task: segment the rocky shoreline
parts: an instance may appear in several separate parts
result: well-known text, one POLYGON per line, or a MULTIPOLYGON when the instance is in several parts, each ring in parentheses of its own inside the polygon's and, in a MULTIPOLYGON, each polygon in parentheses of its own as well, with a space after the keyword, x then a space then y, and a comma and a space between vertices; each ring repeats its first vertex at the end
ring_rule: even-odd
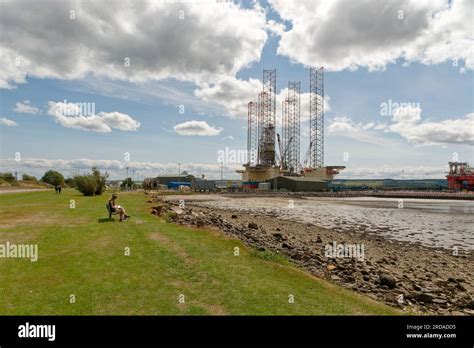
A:
MULTIPOLYGON (((188 200, 184 209, 179 208, 177 200, 170 198, 161 203, 158 210, 152 207, 152 213, 159 215, 166 214, 174 222, 188 226, 214 228, 221 230, 224 234, 240 239, 247 245, 261 251, 268 250, 280 254, 316 276, 327 279, 344 287, 366 295, 374 299, 411 313, 445 315, 474 315, 473 285, 474 273, 473 269, 474 261, 472 255, 463 255, 453 256, 449 251, 425 247, 404 242, 399 242, 357 232, 343 233, 313 225, 284 220, 272 213, 260 214, 247 213, 195 206, 188 200), (326 246, 335 244, 363 246, 363 258, 334 256, 328 258, 326 246)), ((150 202, 162 201, 157 197, 150 202)))

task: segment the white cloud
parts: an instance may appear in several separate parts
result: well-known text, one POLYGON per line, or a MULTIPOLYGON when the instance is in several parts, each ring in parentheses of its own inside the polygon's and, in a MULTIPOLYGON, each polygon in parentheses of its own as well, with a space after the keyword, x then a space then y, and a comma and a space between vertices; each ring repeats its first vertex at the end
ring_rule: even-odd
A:
POLYGON ((422 122, 421 115, 422 111, 420 107, 415 108, 409 107, 401 107, 396 110, 393 116, 393 123, 389 126, 389 130, 398 134, 410 142, 421 145, 448 144, 459 144, 474 145, 474 113, 470 113, 463 118, 455 119, 449 119, 438 122, 422 122))
POLYGON ((6 126, 9 127, 13 127, 18 125, 15 121, 8 119, 4 117, 1 117, 0 120, 0 125, 6 126))
POLYGON ((375 124, 374 122, 370 122, 366 124, 354 122, 352 119, 346 116, 335 116, 329 123, 327 130, 329 134, 340 136, 356 140, 360 142, 371 143, 379 145, 385 144, 388 142, 381 138, 376 134, 370 131, 372 129, 380 129, 381 124, 375 124))
POLYGON ((268 20, 267 24, 267 28, 271 34, 280 36, 284 33, 285 29, 286 29, 284 24, 276 22, 277 21, 272 20, 268 20))
POLYGON ((333 119, 328 128, 328 132, 331 133, 340 133, 351 132, 355 132, 361 129, 361 127, 353 123, 351 119, 345 116, 338 116, 333 119))
POLYGON ((387 124, 370 122, 366 124, 362 123, 356 123, 350 118, 346 116, 339 116, 332 119, 328 127, 328 133, 354 139, 360 141, 379 143, 383 141, 376 131, 391 132, 398 134, 409 142, 418 145, 432 145, 455 144, 474 145, 474 113, 471 113, 462 118, 454 119, 447 119, 439 122, 427 121, 423 121, 421 116, 422 110, 420 107, 407 106, 398 108, 394 111, 391 124, 387 124))
MULTIPOLYGON (((29 61, 25 58, 20 58, 15 51, 4 46, 1 40, 0 43, 0 63, 2 67, 0 70, 0 88, 9 89, 15 89, 17 84, 26 83, 26 79, 28 68, 30 65, 29 61)), ((1 11, 0 13, 0 27, 1 25, 1 11)), ((2 9, 4 4, 2 3, 2 9)), ((2 37, 0 35, 0 40, 2 37)))
POLYGON ((32 105, 31 104, 29 100, 26 100, 22 102, 17 102, 15 107, 14 110, 15 111, 19 113, 23 113, 34 114, 38 113, 39 109, 32 105))
POLYGON ((444 166, 398 166, 382 165, 375 167, 349 166, 338 175, 336 179, 389 179, 387 178, 396 179, 445 179, 445 174, 448 170, 447 164, 444 166))
MULTIPOLYGON (((92 167, 97 166, 99 170, 110 172, 110 179, 123 179, 126 175, 126 167, 129 167, 129 173, 135 171, 136 177, 154 177, 160 175, 177 173, 178 169, 186 171, 196 176, 204 174, 209 178, 220 179, 221 167, 221 163, 181 163, 179 168, 177 163, 144 162, 134 161, 126 162, 115 160, 97 160, 84 158, 67 160, 63 159, 27 158, 23 158, 20 162, 10 159, 0 159, 0 166, 3 171, 16 171, 20 174, 25 173, 41 177, 46 171, 51 169, 58 170, 66 176, 72 176, 79 173, 83 174, 90 171, 92 167)), ((237 178, 241 177, 234 171, 242 168, 240 164, 232 165, 223 164, 223 170, 226 178, 237 178)))
MULTIPOLYGON (((310 117, 310 93, 300 93, 300 118, 301 122, 309 121, 310 117)), ((282 103, 288 96, 288 88, 284 88, 277 94, 276 99, 277 119, 277 123, 280 124, 282 116, 282 103)), ((327 112, 332 111, 329 104, 330 98, 327 94, 324 98, 324 111, 327 112)), ((318 99, 321 100, 321 98, 318 99)))
POLYGON ((204 121, 201 121, 191 120, 193 121, 188 121, 175 125, 173 128, 176 133, 180 135, 189 136, 212 136, 219 135, 223 129, 221 128, 216 128, 209 125, 204 121))
POLYGON ((76 79, 91 75, 135 82, 171 78, 199 83, 206 81, 218 81, 226 76, 233 76, 238 70, 260 59, 262 49, 268 37, 265 14, 258 6, 245 9, 234 3, 145 1, 107 1, 95 2, 71 0, 45 3, 41 1, 30 2, 24 1, 3 2, 0 14, 0 45, 2 49, 0 87, 13 88, 16 83, 24 83, 26 75, 41 78, 76 79), (76 18, 70 19, 72 10, 76 18), (126 66, 128 57, 131 66, 126 66))
POLYGON ((99 112, 98 114, 84 115, 83 116, 81 106, 75 103, 68 103, 48 101, 48 114, 54 117, 56 121, 65 127, 69 128, 73 128, 103 133, 110 132, 114 129, 125 131, 136 131, 140 126, 140 122, 137 121, 130 116, 119 112, 99 112))
POLYGON ((447 0, 407 0, 391 1, 365 0, 352 1, 340 0, 329 1, 321 0, 293 1, 271 0, 272 7, 279 13, 281 18, 291 22, 291 29, 282 33, 277 52, 288 57, 292 60, 310 66, 322 66, 332 71, 362 67, 367 67, 371 70, 384 68, 387 64, 392 63, 401 58, 408 62, 420 62, 424 64, 436 64, 452 60, 462 66, 462 60, 466 66, 460 69, 474 69, 472 18, 472 0, 454 0, 451 5, 447 0))
POLYGON ((218 104, 226 110, 231 117, 242 118, 247 118, 248 108, 247 103, 250 101, 256 101, 258 93, 262 90, 262 84, 258 79, 241 80, 234 77, 227 77, 215 84, 201 84, 199 88, 194 91, 196 96, 206 102, 218 104))
MULTIPOLYGON (((226 110, 229 116, 244 119, 248 118, 248 101, 258 102, 258 95, 262 90, 262 81, 255 79, 243 80, 233 77, 229 77, 224 79, 219 83, 213 85, 203 84, 199 88, 195 90, 196 97, 201 98, 203 101, 219 105, 226 110)), ((301 121, 307 121, 309 118, 310 93, 300 93, 300 99, 301 121)), ((281 124, 282 110, 282 103, 288 96, 288 88, 283 88, 276 96, 276 112, 277 124, 281 124)), ((330 96, 325 96, 324 101, 324 108, 326 112, 330 111, 330 96)))
POLYGON ((416 107, 410 106, 397 107, 393 114, 393 121, 397 123, 407 123, 412 124, 417 122, 421 120, 421 115, 422 109, 418 106, 416 107))

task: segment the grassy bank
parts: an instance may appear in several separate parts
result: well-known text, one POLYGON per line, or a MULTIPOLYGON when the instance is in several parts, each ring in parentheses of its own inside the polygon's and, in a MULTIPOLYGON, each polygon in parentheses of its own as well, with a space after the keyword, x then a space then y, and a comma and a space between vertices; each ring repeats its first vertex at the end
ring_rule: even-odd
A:
POLYGON ((126 207, 132 219, 126 222, 98 222, 107 216, 105 205, 108 196, 84 197, 74 190, 66 190, 59 196, 52 191, 17 193, 0 195, 0 242, 38 244, 39 258, 36 263, 26 259, 0 258, 0 315, 50 315, 54 314, 77 315, 133 314, 156 315, 202 314, 299 315, 362 314, 398 314, 398 311, 309 275, 291 265, 280 257, 247 249, 241 242, 224 236, 217 231, 192 229, 167 223, 149 213, 149 206, 143 193, 119 194, 119 203, 126 207), (239 247, 240 255, 234 256, 235 247, 239 247), (294 303, 289 303, 289 294, 294 295, 294 303), (70 209, 71 199, 75 202, 75 209, 70 209), (70 303, 71 295, 75 296, 75 303, 70 303), (184 303, 180 303, 180 295, 184 295, 184 303), (129 247, 130 256, 125 255, 129 247))
POLYGON ((14 189, 18 190, 23 189, 46 189, 48 188, 48 184, 41 182, 25 180, 21 180, 10 182, 4 180, 0 178, 0 191, 3 190, 9 190, 14 189))

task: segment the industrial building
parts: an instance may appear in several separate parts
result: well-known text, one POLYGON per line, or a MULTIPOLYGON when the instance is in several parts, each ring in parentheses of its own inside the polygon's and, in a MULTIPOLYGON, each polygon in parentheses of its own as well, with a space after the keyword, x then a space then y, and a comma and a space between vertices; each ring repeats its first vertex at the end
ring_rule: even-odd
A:
POLYGON ((283 189, 294 192, 307 192, 322 191, 327 189, 328 181, 323 180, 319 179, 301 176, 284 176, 282 175, 270 180, 271 185, 271 189, 275 190, 279 190, 283 189))
POLYGON ((171 182, 177 183, 175 182, 191 182, 195 177, 192 175, 177 175, 173 176, 169 175, 164 175, 166 176, 160 176, 152 178, 145 178, 143 182, 143 186, 144 188, 149 190, 158 189, 161 187, 168 187, 171 182))
POLYGON ((299 81, 293 82, 288 82, 288 95, 282 103, 282 112, 281 119, 282 123, 281 136, 276 131, 276 70, 263 70, 263 87, 256 100, 248 102, 248 125, 247 142, 248 162, 244 166, 244 170, 236 171, 242 175, 242 186, 248 190, 259 188, 259 184, 265 182, 270 183, 273 189, 283 189, 291 191, 319 191, 327 189, 327 185, 345 166, 324 166, 324 68, 310 68, 310 107, 309 111, 310 123, 309 127, 310 141, 309 147, 301 162, 300 151, 301 84, 299 81), (276 144, 278 143, 278 155, 276 144))
POLYGON ((215 191, 216 187, 216 182, 213 180, 207 180, 205 179, 193 178, 191 187, 194 191, 201 192, 211 192, 215 191))
POLYGON ((146 178, 143 182, 143 186, 145 190, 172 189, 179 189, 183 186, 189 187, 191 190, 201 192, 215 192, 219 191, 234 192, 242 189, 242 180, 208 180, 203 178, 199 178, 192 175, 185 175, 173 176, 167 175, 169 176, 159 176, 152 178, 146 178))

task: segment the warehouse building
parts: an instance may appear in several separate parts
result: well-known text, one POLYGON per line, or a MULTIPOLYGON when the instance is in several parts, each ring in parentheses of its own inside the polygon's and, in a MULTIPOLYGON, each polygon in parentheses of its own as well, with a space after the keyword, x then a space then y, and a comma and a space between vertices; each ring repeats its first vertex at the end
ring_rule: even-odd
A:
POLYGON ((209 180, 197 178, 193 178, 191 187, 194 191, 205 192, 211 192, 216 191, 216 184, 214 180, 209 180))
POLYGON ((328 182, 324 180, 309 177, 295 176, 279 176, 267 181, 271 184, 271 190, 287 190, 293 192, 307 192, 322 191, 327 190, 327 186, 328 182))
POLYGON ((143 184, 143 185, 145 189, 154 190, 158 189, 162 187, 169 187, 171 182, 175 183, 178 182, 183 182, 190 183, 195 177, 192 175, 177 175, 175 176, 160 176, 152 178, 148 178, 144 179, 143 184))

